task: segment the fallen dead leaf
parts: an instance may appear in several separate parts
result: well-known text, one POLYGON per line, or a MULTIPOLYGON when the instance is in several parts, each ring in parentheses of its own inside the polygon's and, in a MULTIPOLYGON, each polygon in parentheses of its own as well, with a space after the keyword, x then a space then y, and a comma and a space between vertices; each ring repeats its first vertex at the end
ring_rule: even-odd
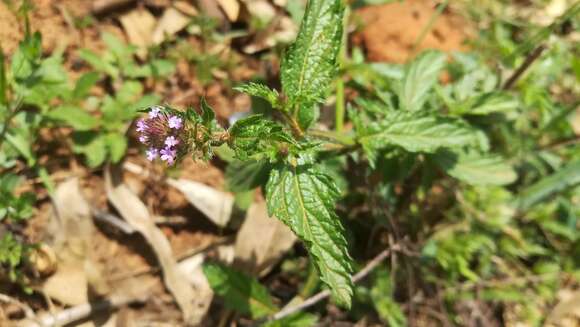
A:
POLYGON ((168 290, 174 297, 178 305, 182 310, 185 320, 190 324, 196 325, 200 323, 207 311, 201 309, 207 308, 207 299, 200 298, 196 295, 196 291, 187 278, 178 267, 176 261, 173 256, 169 242, 161 230, 155 224, 145 204, 133 193, 129 189, 122 181, 122 172, 120 167, 114 166, 106 168, 105 175, 105 181, 108 199, 124 219, 136 229, 142 235, 152 248, 156 255, 162 270, 164 282, 168 290))
POLYGON ((189 16, 193 17, 198 15, 198 12, 196 8, 188 2, 186 1, 175 1, 173 4, 174 7, 183 13, 189 16))
POLYGON ((578 326, 574 323, 580 321, 580 291, 575 291, 566 289, 564 290, 560 290, 558 296, 559 294, 560 299, 559 303, 555 306, 549 314, 546 322, 546 326, 578 326))
POLYGON ((235 245, 235 259, 236 263, 249 272, 255 274, 259 274, 267 270, 283 256, 293 245, 297 239, 293 232, 279 220, 268 216, 267 210, 265 202, 254 202, 247 211, 246 217, 237 235, 235 245))
POLYGON ((229 221, 231 217, 234 202, 234 198, 231 194, 220 191, 201 183, 184 179, 168 179, 167 183, 181 192, 185 196, 187 200, 213 222, 220 227, 225 227, 229 221))
POLYGON ((298 27, 292 19, 288 17, 278 17, 272 22, 270 27, 256 34, 252 42, 244 47, 243 51, 248 54, 251 54, 271 48, 280 43, 290 43, 296 36, 298 31, 298 27))
POLYGON ((189 23, 191 19, 186 15, 182 13, 178 10, 172 7, 168 7, 164 12, 153 32, 152 38, 153 44, 159 44, 162 42, 168 37, 172 36, 186 27, 189 23))
POLYGON ((136 0, 94 0, 92 8, 93 12, 97 13, 101 13, 114 8, 124 6, 136 0))
POLYGON ((242 0, 246 7, 249 14, 253 17, 260 19, 262 22, 267 23, 271 21, 276 15, 276 10, 274 6, 270 2, 266 0, 242 0))
POLYGON ((139 7, 120 17, 121 24, 127 35, 129 42, 137 47, 137 54, 141 59, 145 59, 147 55, 147 49, 152 43, 152 34, 155 28, 156 21, 153 15, 146 9, 139 7))
POLYGON ((226 15, 228 19, 232 22, 234 22, 238 20, 240 9, 240 3, 236 0, 217 0, 218 3, 226 15))
POLYGON ((99 294, 106 294, 108 290, 107 284, 103 279, 98 267, 90 258, 90 251, 92 247, 92 237, 95 228, 92 220, 90 207, 87 201, 83 196, 79 186, 79 181, 77 177, 66 180, 57 186, 54 197, 54 213, 51 218, 47 232, 53 238, 52 245, 57 256, 58 266, 55 273, 42 283, 42 290, 47 296, 69 305, 77 305, 88 301, 88 290, 89 286, 99 294))
POLYGON ((88 284, 83 265, 78 265, 65 264, 59 266, 57 272, 47 279, 42 286, 42 292, 51 298, 67 305, 79 305, 88 301, 88 284))

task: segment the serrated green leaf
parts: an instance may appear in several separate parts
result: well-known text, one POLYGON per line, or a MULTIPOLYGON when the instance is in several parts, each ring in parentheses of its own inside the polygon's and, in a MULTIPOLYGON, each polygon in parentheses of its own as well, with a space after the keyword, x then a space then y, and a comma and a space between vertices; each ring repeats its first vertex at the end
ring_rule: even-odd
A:
POLYGON ((350 307, 353 293, 353 286, 350 275, 352 271, 350 258, 347 248, 347 243, 344 237, 345 232, 334 210, 335 202, 340 194, 338 189, 330 177, 318 171, 314 167, 302 166, 297 167, 280 165, 272 171, 266 187, 267 204, 269 214, 276 217, 289 226, 292 230, 305 244, 324 282, 329 286, 337 303, 346 307, 350 307))
POLYGON ((458 105, 452 107, 452 114, 456 114, 463 115, 461 114, 476 115, 485 115, 493 113, 508 113, 518 108, 519 103, 515 98, 508 94, 501 92, 493 92, 489 93, 485 93, 469 99, 458 105))
POLYGON ((92 129, 96 127, 99 123, 98 119, 90 114, 80 107, 69 105, 62 105, 49 112, 47 115, 48 118, 61 122, 73 127, 76 130, 80 131, 84 131, 92 129))
POLYGON ((360 143, 371 161, 376 160, 376 151, 389 145, 399 146, 409 152, 423 152, 432 153, 441 148, 451 148, 480 143, 479 137, 476 130, 468 125, 462 120, 416 112, 400 111, 386 112, 385 118, 377 122, 365 122, 355 120, 360 143))
POLYGON ((282 126, 275 122, 266 119, 260 115, 254 115, 238 120, 229 130, 230 138, 229 145, 235 151, 237 159, 244 160, 256 155, 265 155, 270 157, 276 154, 278 143, 294 143, 293 139, 285 132, 282 126))
MULTIPOLYGON (((310 0, 307 4, 303 20, 296 41, 290 46, 282 60, 281 75, 282 89, 289 100, 290 110, 295 117, 311 117, 312 114, 299 112, 313 110, 314 105, 323 101, 326 93, 337 71, 336 61, 340 46, 342 35, 344 7, 342 0, 310 0)), ((306 118, 301 121, 308 122, 306 118)), ((301 126, 305 129, 309 126, 301 126)))
POLYGON ((553 174, 542 179, 536 183, 523 190, 520 194, 517 203, 518 207, 522 210, 526 210, 530 208, 534 205, 556 194, 564 191, 580 184, 580 160, 570 163, 553 174))
POLYGON ((423 53, 407 65, 401 85, 398 91, 400 106, 403 110, 416 111, 421 109, 427 99, 429 92, 437 82, 441 70, 445 67, 446 61, 446 56, 440 52, 434 51, 428 51, 423 53))
POLYGON ((234 89, 240 92, 242 92, 252 96, 261 98, 267 101, 275 108, 281 108, 279 101, 279 95, 277 91, 266 86, 262 84, 256 83, 251 82, 251 83, 244 84, 236 87, 234 89))
POLYGON ((249 314, 254 319, 259 318, 276 313, 278 309, 273 303, 272 299, 266 288, 260 284, 257 280, 242 273, 225 266, 213 263, 206 263, 203 267, 204 273, 212 289, 223 299, 225 306, 244 314, 249 314))
POLYGON ((467 183, 474 185, 505 185, 510 184, 517 179, 517 175, 512 166, 510 165, 498 155, 483 155, 476 153, 471 153, 444 151, 439 151, 434 157, 436 163, 450 175, 467 183))
POLYGON ((84 73, 77 81, 73 93, 73 97, 76 99, 81 99, 85 97, 93 86, 97 83, 100 77, 98 73, 94 72, 84 73))

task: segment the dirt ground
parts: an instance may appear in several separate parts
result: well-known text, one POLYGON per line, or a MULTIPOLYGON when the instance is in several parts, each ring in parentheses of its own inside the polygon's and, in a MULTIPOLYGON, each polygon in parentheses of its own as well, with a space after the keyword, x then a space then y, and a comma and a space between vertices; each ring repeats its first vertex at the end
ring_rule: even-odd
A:
POLYGON ((413 50, 414 45, 436 11, 436 2, 423 0, 408 0, 403 2, 398 1, 388 4, 363 8, 355 12, 355 21, 362 25, 362 31, 353 38, 354 43, 362 46, 366 51, 369 60, 402 63, 406 61, 416 53, 426 49, 438 49, 446 52, 461 51, 466 49, 464 44, 468 36, 467 26, 460 16, 453 12, 453 8, 447 7, 424 38, 422 42, 413 50))

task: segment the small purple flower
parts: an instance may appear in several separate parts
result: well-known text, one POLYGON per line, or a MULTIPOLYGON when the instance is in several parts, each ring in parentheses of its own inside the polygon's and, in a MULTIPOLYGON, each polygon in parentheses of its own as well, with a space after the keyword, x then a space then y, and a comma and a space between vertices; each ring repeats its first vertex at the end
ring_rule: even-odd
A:
POLYGON ((151 148, 146 151, 147 160, 152 161, 156 158, 157 158, 159 150, 158 152, 158 150, 154 148, 151 148))
POLYGON ((154 119, 152 118, 157 118, 159 116, 161 109, 161 107, 157 106, 153 106, 150 111, 149 114, 149 118, 154 119))
POLYGON ((182 120, 180 117, 176 116, 170 116, 168 120, 168 124, 169 128, 176 129, 180 129, 182 126, 182 120))
POLYGON ((179 144, 179 140, 173 136, 168 136, 170 137, 167 137, 164 143, 168 148, 171 148, 179 144))
POLYGON ((176 151, 169 148, 165 148, 160 151, 161 155, 161 160, 166 161, 168 165, 172 165, 174 163, 176 155, 176 151))
POLYGON ((148 139, 147 135, 142 135, 140 136, 139 137, 139 141, 144 144, 147 144, 145 143, 149 140, 148 139))
POLYGON ((139 132, 145 132, 147 128, 147 126, 146 122, 142 119, 140 119, 137 123, 137 127, 136 131, 139 132))

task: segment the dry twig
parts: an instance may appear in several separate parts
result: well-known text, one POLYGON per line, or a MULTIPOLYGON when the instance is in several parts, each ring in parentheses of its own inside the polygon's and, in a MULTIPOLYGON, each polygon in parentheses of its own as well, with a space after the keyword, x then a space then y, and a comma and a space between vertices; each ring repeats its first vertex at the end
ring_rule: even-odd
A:
MULTIPOLYGON (((329 290, 324 290, 307 299, 303 302, 297 305, 290 307, 286 307, 274 315, 266 319, 266 321, 272 321, 279 320, 300 311, 304 310, 329 297, 331 294, 329 290)), ((392 248, 386 249, 381 252, 375 257, 360 271, 352 277, 353 284, 365 278, 368 275, 394 251, 399 251, 400 249, 399 245, 394 245, 392 248)))

